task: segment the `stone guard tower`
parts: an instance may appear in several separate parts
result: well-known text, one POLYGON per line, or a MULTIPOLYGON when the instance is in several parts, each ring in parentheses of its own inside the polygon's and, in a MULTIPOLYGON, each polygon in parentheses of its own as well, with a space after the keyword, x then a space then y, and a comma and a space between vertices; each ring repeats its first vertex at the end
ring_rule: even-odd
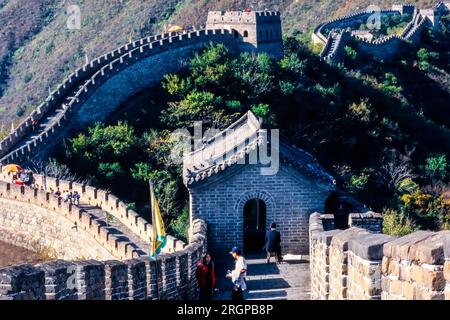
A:
POLYGON ((281 24, 281 17, 279 12, 267 11, 244 12, 236 11, 210 11, 207 18, 206 29, 226 29, 231 30, 235 37, 243 42, 245 50, 252 50, 258 52, 266 52, 277 58, 281 58, 283 54, 282 29, 281 24))
POLYGON ((324 170, 313 156, 282 139, 278 142, 270 140, 266 130, 261 127, 261 123, 250 110, 228 128, 208 140, 204 140, 198 148, 183 158, 183 180, 190 194, 190 214, 191 222, 198 218, 204 220, 208 227, 208 249, 219 255, 225 254, 235 245, 241 246, 245 253, 263 251, 265 233, 271 222, 276 222, 282 234, 282 248, 284 253, 296 253, 307 254, 309 247, 308 224, 310 214, 314 212, 323 212, 327 198, 335 188, 334 179, 324 170), (271 174, 262 174, 261 168, 268 166, 257 160, 261 155, 261 149, 270 151, 273 156, 279 155, 279 170, 271 174))

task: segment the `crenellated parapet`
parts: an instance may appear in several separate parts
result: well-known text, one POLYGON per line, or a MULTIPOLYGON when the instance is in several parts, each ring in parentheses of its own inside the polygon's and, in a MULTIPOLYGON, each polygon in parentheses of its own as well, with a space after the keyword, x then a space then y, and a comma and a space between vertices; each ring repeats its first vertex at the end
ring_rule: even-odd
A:
POLYGON ((321 59, 337 63, 342 59, 339 49, 345 46, 347 40, 351 38, 358 43, 358 49, 380 59, 391 59, 399 54, 400 46, 407 42, 414 43, 419 42, 422 30, 426 27, 436 30, 439 28, 439 21, 441 16, 448 13, 450 7, 448 3, 439 2, 431 8, 418 10, 412 5, 393 5, 391 10, 380 10, 375 13, 387 15, 410 14, 413 18, 406 26, 400 35, 390 35, 373 40, 369 40, 352 33, 350 37, 337 35, 348 33, 342 29, 353 28, 358 28, 363 22, 367 20, 376 12, 368 10, 354 13, 328 21, 317 26, 312 35, 312 39, 313 43, 322 43, 324 47, 320 55, 321 59), (324 31, 329 31, 328 37, 324 36, 324 31))
MULTIPOLYGON (((255 41, 259 46, 235 36, 231 29, 208 29, 177 34, 167 34, 141 39, 95 59, 72 74, 52 93, 46 102, 41 105, 9 136, 0 143, 0 163, 23 163, 34 157, 37 153, 46 151, 61 138, 63 132, 67 133, 69 126, 74 125, 73 118, 78 115, 84 105, 92 103, 90 99, 99 89, 110 90, 116 94, 118 90, 102 88, 104 84, 124 76, 123 70, 135 70, 136 66, 141 64, 148 68, 159 69, 155 73, 160 81, 163 75, 181 67, 171 62, 161 65, 160 59, 172 53, 172 59, 182 59, 181 54, 186 54, 210 42, 217 43, 225 43, 238 50, 245 50, 272 53, 279 56, 277 49, 281 45, 281 27, 275 29, 258 29, 262 38, 255 41), (41 121, 40 130, 33 132, 32 123, 33 119, 41 121), (46 116, 52 114, 51 119, 46 116)), ((115 106, 135 92, 126 92, 123 85, 119 92, 125 96, 105 102, 105 107, 96 102, 97 108, 96 112, 89 111, 95 118, 90 121, 98 121, 114 110, 115 106)), ((279 14, 271 13, 254 14, 254 19, 279 19, 279 14)), ((151 85, 157 82, 156 76, 146 81, 140 81, 141 85, 151 85)), ((130 90, 138 90, 137 86, 129 86, 130 90)), ((268 24, 257 22, 259 28, 268 24)), ((113 99, 108 96, 103 95, 102 99, 113 99)), ((86 125, 82 123, 75 126, 86 125)))
POLYGON ((374 232, 372 226, 380 224, 373 218, 380 219, 381 215, 373 215, 369 213, 364 217, 358 217, 363 221, 365 217, 369 221, 345 230, 328 229, 324 226, 333 226, 329 221, 333 219, 333 215, 323 215, 315 213, 310 216, 310 244, 311 295, 312 299, 331 300, 436 300, 450 299, 450 231, 433 232, 429 231, 418 231, 399 238, 374 232))
MULTIPOLYGON (((61 193, 65 190, 78 193, 81 197, 82 202, 88 206, 97 207, 119 221, 126 228, 125 231, 136 237, 141 247, 145 244, 147 244, 153 235, 153 229, 151 224, 144 219, 136 212, 128 207, 128 205, 110 192, 87 185, 75 182, 58 179, 37 174, 32 175, 34 179, 41 187, 45 182, 45 187, 48 192, 34 189, 24 186, 19 186, 7 183, 12 180, 10 175, 4 173, 0 173, 0 183, 8 185, 12 193, 6 198, 12 200, 17 200, 34 204, 53 211, 57 211, 61 208, 69 208, 77 210, 75 206, 64 202, 61 198, 56 197, 52 194, 59 189, 61 193), (40 202, 34 199, 30 200, 21 193, 34 194, 45 194, 46 203, 40 202)), ((187 245, 184 242, 168 235, 166 249, 169 252, 174 252, 183 248, 187 245)), ((123 259, 134 255, 127 256, 122 254, 116 257, 123 259)))
POLYGON ((131 241, 123 239, 123 234, 116 233, 100 222, 90 213, 58 198, 47 192, 16 185, 0 181, 0 198, 2 210, 0 228, 5 232, 2 238, 8 242, 18 241, 12 244, 25 246, 29 249, 35 250, 40 248, 33 248, 33 242, 47 244, 54 251, 54 255, 72 259, 87 256, 98 259, 107 259, 116 258, 121 260, 140 256, 146 253, 141 251, 137 245, 131 241))
POLYGON ((156 35, 143 38, 124 45, 92 60, 88 63, 77 69, 73 72, 59 84, 55 90, 51 92, 44 102, 39 105, 36 109, 32 111, 30 115, 18 125, 12 133, 0 142, 0 158, 5 155, 28 134, 32 131, 32 120, 40 120, 49 112, 61 108, 62 103, 67 103, 66 95, 90 75, 129 51, 149 43, 161 40, 176 35, 173 33, 163 33, 165 34, 156 35))
POLYGON ((121 261, 114 260, 100 261, 93 260, 73 261, 66 261, 58 260, 35 265, 24 264, 0 269, 0 300, 145 300, 165 299, 170 300, 196 300, 197 282, 195 271, 198 264, 206 250, 206 224, 201 220, 194 220, 191 231, 192 241, 188 246, 175 253, 161 254, 156 261, 145 258, 138 258, 121 261))

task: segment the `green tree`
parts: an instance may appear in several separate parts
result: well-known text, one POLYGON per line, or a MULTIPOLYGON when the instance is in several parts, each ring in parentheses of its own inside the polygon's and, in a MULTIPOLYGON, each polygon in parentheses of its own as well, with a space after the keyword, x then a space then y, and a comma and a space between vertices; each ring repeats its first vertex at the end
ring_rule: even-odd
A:
POLYGON ((71 148, 72 152, 81 157, 93 162, 108 162, 108 160, 124 157, 138 145, 139 141, 134 132, 134 128, 124 122, 120 122, 116 125, 106 126, 98 123, 93 127, 88 128, 88 134, 79 134, 78 136, 71 140, 71 148))
POLYGON ((216 127, 221 128, 226 126, 231 122, 232 118, 227 116, 226 115, 223 109, 220 108, 223 102, 221 97, 216 97, 212 92, 199 91, 193 90, 181 101, 170 102, 167 109, 162 112, 161 119, 163 122, 173 128, 185 128, 193 126, 194 121, 202 121, 204 127, 216 127))
POLYGON ((279 63, 282 70, 296 74, 300 74, 301 76, 304 72, 306 67, 306 60, 301 60, 296 53, 291 53, 293 54, 287 55, 282 59, 281 59, 279 63))
POLYGON ((357 56, 357 52, 353 48, 349 46, 345 46, 344 49, 346 56, 353 60, 356 60, 357 56))
POLYGON ((241 54, 238 60, 234 64, 234 76, 241 84, 242 95, 248 97, 251 101, 259 100, 264 96, 271 92, 274 87, 273 78, 274 80, 273 70, 274 66, 273 61, 270 56, 264 53, 255 55, 251 53, 246 52, 241 54))
POLYGON ((447 175, 447 169, 448 165, 447 160, 445 155, 440 155, 436 156, 433 156, 426 159, 425 171, 427 176, 432 179, 440 179, 440 180, 444 179, 447 175))
POLYGON ((420 48, 417 53, 417 55, 419 62, 419 69, 423 71, 429 71, 431 67, 431 62, 435 60, 439 59, 439 54, 435 52, 430 52, 426 49, 424 48, 420 48))
POLYGON ((191 76, 195 84, 200 87, 206 87, 209 85, 219 86, 227 82, 226 80, 230 77, 231 73, 230 58, 230 51, 222 44, 213 45, 212 43, 207 46, 205 51, 195 54, 194 58, 190 60, 190 66, 191 76))
POLYGON ((272 112, 271 113, 270 106, 267 104, 257 104, 259 105, 255 105, 252 107, 252 111, 257 117, 261 117, 264 121, 269 127, 273 127, 276 125, 275 116, 272 112))

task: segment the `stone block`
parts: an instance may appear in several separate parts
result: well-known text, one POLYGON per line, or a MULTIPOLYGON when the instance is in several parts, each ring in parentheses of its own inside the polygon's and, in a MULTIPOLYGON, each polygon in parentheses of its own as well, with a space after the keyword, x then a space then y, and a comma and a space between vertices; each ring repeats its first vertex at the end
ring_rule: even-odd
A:
POLYGON ((422 241, 411 247, 409 255, 411 260, 417 260, 423 263, 434 265, 438 264, 443 265, 444 261, 444 247, 443 243, 446 236, 450 235, 450 231, 441 231, 427 238, 422 241))
POLYGON ((407 235, 393 240, 385 244, 383 248, 383 255, 391 258, 407 260, 409 259, 409 248, 417 243, 422 241, 427 238, 433 235, 434 233, 430 231, 418 231, 407 235))
POLYGON ((331 246, 337 248, 341 251, 347 251, 348 249, 348 244, 349 240, 357 235, 362 234, 368 234, 370 233, 366 230, 361 228, 354 227, 350 227, 352 228, 347 229, 336 234, 331 242, 331 246))
POLYGON ((360 234, 350 239, 348 246, 349 246, 349 251, 351 251, 356 255, 366 260, 375 260, 373 261, 381 260, 383 256, 383 245, 386 243, 395 239, 394 237, 382 234, 360 234))

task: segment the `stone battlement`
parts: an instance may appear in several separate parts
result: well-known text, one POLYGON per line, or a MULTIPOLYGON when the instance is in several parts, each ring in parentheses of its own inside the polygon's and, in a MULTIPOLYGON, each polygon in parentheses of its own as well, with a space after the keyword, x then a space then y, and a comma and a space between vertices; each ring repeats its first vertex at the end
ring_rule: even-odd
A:
POLYGON ((372 232, 364 226, 350 228, 346 230, 327 230, 324 226, 329 217, 315 213, 310 216, 310 229, 311 295, 313 299, 330 300, 390 300, 394 299, 405 300, 419 300, 450 299, 450 267, 450 231, 433 232, 429 231, 418 231, 400 238, 372 232))
MULTIPOLYGON (((394 35, 387 36, 374 40, 370 40, 363 39, 352 34, 351 38, 358 42, 358 49, 380 59, 391 59, 399 53, 400 46, 407 42, 417 43, 420 39, 420 35, 424 27, 429 27, 435 30, 439 28, 439 20, 441 15, 450 11, 450 4, 439 2, 431 8, 418 10, 412 5, 392 5, 391 10, 382 10, 378 13, 391 15, 402 14, 400 15, 409 14, 413 16, 412 20, 405 28, 400 36, 394 35)), ((342 58, 342 49, 350 37, 346 37, 329 36, 338 29, 357 27, 364 19, 368 19, 375 11, 367 10, 354 13, 330 20, 317 26, 312 35, 312 39, 313 43, 323 43, 324 47, 320 55, 323 60, 328 60, 334 63, 338 63, 342 58), (328 38, 322 33, 326 30, 331 30, 328 38)), ((349 33, 344 31, 340 33, 349 33)))
POLYGON ((159 255, 157 262, 146 258, 131 259, 123 261, 112 260, 104 261, 89 260, 72 262, 59 260, 44 263, 33 266, 26 264, 0 269, 0 300, 146 300, 192 300, 196 298, 197 282, 195 271, 198 263, 206 249, 206 224, 200 220, 195 220, 191 227, 190 244, 179 252, 159 255), (157 283, 159 290, 159 298, 157 294, 157 283))
MULTIPOLYGON (((93 207, 97 207, 106 212, 119 221, 131 232, 147 244, 152 236, 153 229, 151 224, 141 217, 135 211, 131 209, 120 199, 109 192, 84 184, 44 176, 37 174, 33 174, 34 179, 40 184, 45 180, 46 189, 55 191, 59 189, 62 193, 63 190, 76 191, 80 194, 83 203, 93 207)), ((78 210, 75 206, 70 205, 55 197, 52 193, 39 190, 34 190, 25 186, 18 186, 8 183, 12 178, 6 174, 1 172, 0 177, 0 185, 7 185, 6 189, 9 193, 1 193, 0 197, 34 204, 46 209, 63 213, 67 217, 67 211, 78 210), (33 197, 28 197, 22 195, 25 194, 33 194, 33 197), (45 202, 38 200, 38 194, 40 198, 45 199, 45 202)), ((184 242, 168 235, 166 249, 169 253, 180 250, 186 246, 184 242)), ((122 259, 133 257, 133 255, 129 255, 119 254, 114 257, 122 259)), ((74 223, 84 223, 84 221, 71 221, 74 223)), ((93 228, 89 227, 84 230, 90 230, 93 228)), ((105 234, 110 234, 106 231, 105 234)))
MULTIPOLYGON (((281 21, 278 29, 268 29, 260 32, 262 38, 256 41, 262 45, 257 46, 234 35, 229 28, 212 28, 180 34, 166 34, 158 36, 144 38, 126 45, 95 59, 72 74, 52 93, 46 102, 42 104, 7 137, 0 144, 0 164, 25 162, 44 150, 51 147, 73 122, 72 118, 78 114, 82 106, 90 102, 90 97, 109 80, 122 71, 146 60, 151 61, 153 56, 155 60, 167 53, 173 53, 173 59, 177 58, 177 51, 192 51, 209 42, 226 43, 240 50, 244 50, 273 53, 279 56, 282 50, 281 31, 281 21), (45 125, 43 131, 34 137, 30 137, 32 130, 32 119, 46 122, 45 115, 51 111, 57 111, 55 118, 45 125), (61 106, 65 102, 65 109, 61 106)), ((97 102, 99 117, 88 121, 98 121, 114 111, 115 105, 109 100, 103 109, 97 102)), ((179 67, 170 63, 162 65, 165 70, 161 70, 161 74, 172 72, 179 67)), ((141 86, 155 84, 157 79, 151 79, 152 83, 141 82, 141 86)), ((100 99, 107 99, 106 94, 100 99)), ((117 106, 121 101, 116 101, 117 106)), ((88 114, 92 114, 91 110, 88 114)))

